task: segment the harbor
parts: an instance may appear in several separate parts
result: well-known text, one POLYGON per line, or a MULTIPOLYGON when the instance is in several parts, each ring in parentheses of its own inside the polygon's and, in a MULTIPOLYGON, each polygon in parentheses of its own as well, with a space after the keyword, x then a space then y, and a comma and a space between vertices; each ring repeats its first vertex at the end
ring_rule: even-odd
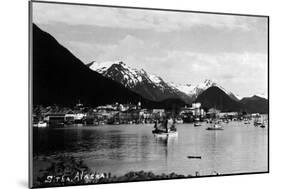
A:
POLYGON ((133 126, 129 124, 109 125, 105 125, 98 127, 89 126, 77 127, 73 126, 69 127, 52 129, 48 128, 34 130, 34 170, 46 169, 54 159, 64 156, 68 156, 83 160, 87 166, 100 173, 109 172, 113 175, 121 176, 131 171, 151 171, 155 174, 168 174, 173 172, 184 175, 211 175, 215 172, 221 174, 236 173, 259 172, 267 170, 267 152, 268 130, 254 126, 254 120, 251 120, 251 124, 246 124, 242 121, 231 121, 228 123, 221 123, 224 129, 223 131, 209 131, 205 129, 212 124, 203 122, 201 127, 196 127, 191 123, 177 124, 178 135, 166 138, 153 136, 152 131, 155 124, 141 124, 133 126), (201 157, 199 158, 188 158, 190 157, 201 157))

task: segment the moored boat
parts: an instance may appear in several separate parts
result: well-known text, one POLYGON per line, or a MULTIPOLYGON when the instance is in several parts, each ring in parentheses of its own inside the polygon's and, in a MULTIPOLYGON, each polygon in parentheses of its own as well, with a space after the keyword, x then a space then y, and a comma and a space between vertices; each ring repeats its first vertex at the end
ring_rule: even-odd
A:
POLYGON ((178 132, 176 131, 168 131, 170 132, 161 131, 157 130, 159 131, 154 130, 151 132, 155 135, 153 136, 160 137, 164 137, 173 136, 177 136, 178 134, 178 132))
POLYGON ((260 126, 261 128, 265 128, 266 126, 266 122, 264 120, 260 126))
POLYGON ((258 120, 256 121, 254 121, 254 126, 261 126, 262 125, 262 121, 258 120))
POLYGON ((165 120, 159 125, 158 126, 158 121, 155 122, 154 129, 152 132, 154 135, 155 136, 165 137, 170 136, 176 136, 178 133, 173 120, 174 119, 170 118, 165 120))
POLYGON ((215 124, 211 126, 206 128, 206 130, 223 130, 222 126, 218 124, 215 124))
POLYGON ((196 127, 201 126, 201 122, 200 124, 199 120, 200 122, 199 118, 195 118, 194 123, 194 127, 196 127))
POLYGON ((200 156, 187 156, 187 158, 192 159, 202 159, 202 157, 200 156))
POLYGON ((249 124, 252 123, 248 120, 244 120, 244 124, 249 124))
POLYGON ((39 122, 33 125, 34 127, 43 128, 47 127, 47 123, 43 121, 39 121, 39 122))
POLYGON ((256 126, 257 127, 262 125, 263 124, 262 119, 260 115, 257 115, 255 118, 254 122, 254 126, 256 126))

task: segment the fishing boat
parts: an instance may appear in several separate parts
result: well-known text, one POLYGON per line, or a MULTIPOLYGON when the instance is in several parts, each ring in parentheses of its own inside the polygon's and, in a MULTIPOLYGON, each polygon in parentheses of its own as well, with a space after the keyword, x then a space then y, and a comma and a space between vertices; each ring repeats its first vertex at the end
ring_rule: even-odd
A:
POLYGON ((256 126, 257 127, 262 125, 262 121, 259 119, 258 119, 254 121, 254 126, 256 126))
POLYGON ((206 128, 206 130, 223 130, 222 126, 217 123, 213 124, 213 125, 206 128))
POLYGON ((155 135, 153 136, 160 137, 164 137, 173 136, 177 136, 178 134, 178 132, 176 131, 167 131, 169 132, 162 131, 158 131, 154 130, 151 132, 155 135))
POLYGON ((262 123, 263 123, 260 115, 257 115, 254 120, 254 126, 256 126, 257 127, 262 125, 262 123))
POLYGON ((158 122, 155 122, 154 129, 153 131, 152 129, 152 133, 155 135, 153 136, 164 137, 173 136, 177 136, 178 133, 173 120, 172 119, 168 119, 164 121, 158 126, 158 122))

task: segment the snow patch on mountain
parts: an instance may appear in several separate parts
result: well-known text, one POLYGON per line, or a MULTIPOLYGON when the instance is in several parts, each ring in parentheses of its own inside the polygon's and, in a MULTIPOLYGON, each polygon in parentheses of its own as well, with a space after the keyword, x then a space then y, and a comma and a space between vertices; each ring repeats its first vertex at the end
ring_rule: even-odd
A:
POLYGON ((162 81, 161 80, 158 76, 150 74, 149 75, 149 79, 153 82, 157 84, 158 84, 162 81))
POLYGON ((193 92, 196 86, 189 84, 183 84, 185 85, 180 84, 176 84, 172 82, 168 84, 172 85, 171 86, 186 94, 190 96, 191 94, 192 96, 194 92, 193 92))
POLYGON ((263 94, 256 94, 252 96, 256 96, 267 99, 268 98, 267 95, 263 94))
POLYGON ((227 90, 223 87, 221 86, 209 79, 207 79, 202 82, 196 85, 187 84, 183 85, 176 84, 172 83, 170 84, 182 92, 190 96, 193 96, 195 99, 199 95, 204 91, 213 86, 215 86, 221 89, 222 90, 232 98, 236 100, 240 100, 242 98, 238 96, 227 90))
POLYGON ((118 64, 120 62, 118 61, 109 61, 105 62, 93 62, 90 67, 91 69, 96 71, 100 73, 101 72, 105 71, 114 64, 118 64))
POLYGON ((114 78, 114 74, 118 72, 122 74, 123 78, 119 78, 120 82, 127 87, 133 88, 134 87, 138 84, 145 80, 163 89, 164 87, 162 84, 163 80, 158 76, 152 74, 148 74, 145 70, 141 69, 140 70, 133 68, 132 68, 121 61, 109 61, 105 62, 94 62, 89 68, 105 76, 114 78), (111 73, 109 73, 113 71, 110 69, 113 69, 117 72, 111 73))

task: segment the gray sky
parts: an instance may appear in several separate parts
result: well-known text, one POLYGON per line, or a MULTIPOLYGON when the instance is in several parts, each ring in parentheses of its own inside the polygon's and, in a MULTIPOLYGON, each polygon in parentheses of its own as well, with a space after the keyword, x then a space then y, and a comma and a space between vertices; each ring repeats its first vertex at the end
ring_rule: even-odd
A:
POLYGON ((33 22, 53 36, 76 56, 86 64, 94 60, 99 62, 106 61, 121 60, 131 67, 142 68, 150 73, 158 75, 167 81, 183 84, 187 83, 196 84, 206 79, 214 80, 227 89, 241 96, 250 96, 254 94, 267 94, 267 19, 262 17, 252 17, 176 12, 101 7, 38 3, 33 3, 33 22))

